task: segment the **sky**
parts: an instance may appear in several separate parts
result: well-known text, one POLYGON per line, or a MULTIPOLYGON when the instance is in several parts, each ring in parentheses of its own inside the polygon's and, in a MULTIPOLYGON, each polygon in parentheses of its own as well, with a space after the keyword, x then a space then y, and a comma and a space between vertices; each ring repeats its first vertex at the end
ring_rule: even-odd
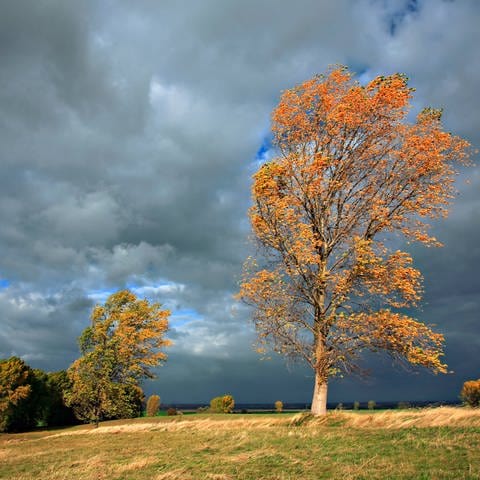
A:
MULTIPOLYGON (((172 312, 168 337, 174 342, 167 363, 157 370, 158 379, 144 383, 146 394, 158 393, 164 402, 201 403, 228 391, 240 402, 311 402, 313 374, 300 365, 286 365, 282 358, 261 359, 251 346, 256 339, 247 308, 234 300, 244 259, 250 251, 248 213, 252 172, 270 155, 270 114, 282 92, 337 63, 347 65, 362 83, 378 75, 404 72, 416 90, 411 115, 425 106, 443 107, 445 127, 480 147, 480 58, 480 3, 476 0, 295 0, 161 0, 83 0, 0 0, 0 358, 20 355, 30 366, 50 371, 67 368, 78 355, 77 337, 88 324, 92 307, 120 288, 129 288, 139 296, 160 302, 172 312)), ((439 376, 402 371, 379 355, 364 359, 372 373, 368 379, 343 378, 330 383, 329 402, 457 399, 463 381, 480 377, 480 168, 463 169, 458 179, 458 191, 449 219, 433 224, 433 234, 446 245, 441 249, 410 246, 416 265, 425 275, 425 299, 415 317, 436 327, 446 338, 445 360, 453 373, 439 376)))

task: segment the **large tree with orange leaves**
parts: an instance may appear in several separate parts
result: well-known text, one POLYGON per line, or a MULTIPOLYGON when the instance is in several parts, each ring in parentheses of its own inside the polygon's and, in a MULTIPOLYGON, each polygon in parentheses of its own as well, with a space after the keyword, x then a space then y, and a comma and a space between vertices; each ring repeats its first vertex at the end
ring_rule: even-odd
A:
POLYGON ((171 343, 164 336, 168 328, 169 310, 163 310, 158 303, 149 303, 146 299, 140 300, 130 291, 124 290, 112 294, 103 305, 96 305, 91 316, 91 326, 86 328, 79 339, 82 356, 71 365, 68 371, 73 386, 66 396, 67 404, 72 407, 80 419, 93 422, 97 425, 102 418, 133 416, 138 407, 138 401, 144 396, 139 384, 143 378, 153 378, 152 368, 165 361, 166 355, 161 349, 171 343))
POLYGON ((443 130, 440 110, 425 108, 411 124, 406 119, 413 91, 402 74, 378 77, 361 86, 344 67, 336 67, 283 93, 272 117, 274 142, 279 155, 260 167, 254 176, 250 217, 255 237, 263 248, 263 263, 251 258, 247 263, 239 297, 254 307, 253 317, 261 347, 269 342, 278 353, 305 360, 315 372, 312 414, 326 414, 328 378, 339 373, 359 371, 358 355, 364 350, 383 350, 399 361, 441 372, 447 371, 441 360, 443 336, 403 312, 421 299, 422 279, 409 254, 392 248, 394 235, 399 234, 408 240, 438 246, 439 242, 428 234, 428 220, 445 216, 454 191, 455 163, 469 164, 469 143, 443 130))

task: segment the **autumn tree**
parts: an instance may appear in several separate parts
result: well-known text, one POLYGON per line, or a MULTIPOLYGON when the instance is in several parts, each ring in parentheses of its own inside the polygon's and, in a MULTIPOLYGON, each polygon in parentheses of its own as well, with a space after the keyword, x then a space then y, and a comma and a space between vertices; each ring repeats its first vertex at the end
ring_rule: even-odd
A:
POLYGON ((160 396, 156 395, 151 395, 148 399, 146 407, 146 415, 150 417, 155 416, 159 413, 161 401, 160 396))
POLYGON ((263 260, 251 259, 247 261, 239 297, 254 307, 253 316, 261 349, 269 342, 279 354, 305 361, 315 373, 312 414, 326 414, 328 379, 336 374, 360 371, 358 355, 364 350, 386 351, 396 360, 444 373, 447 367, 441 361, 443 336, 403 312, 419 302, 422 292, 422 278, 408 253, 393 248, 395 235, 430 246, 440 246, 439 242, 428 234, 428 220, 445 216, 454 191, 455 163, 469 164, 469 143, 441 128, 441 110, 425 108, 411 124, 406 119, 413 90, 402 73, 378 77, 361 86, 344 67, 336 67, 283 93, 272 115, 273 139, 278 155, 261 166, 253 177, 251 223, 263 260))
POLYGON ((474 407, 480 407, 480 379, 476 380, 466 381, 463 385, 461 392, 460 397, 465 404, 474 407))
POLYGON ((235 403, 233 396, 229 394, 226 394, 221 396, 215 397, 210 401, 210 411, 213 413, 232 413, 233 409, 234 409, 235 403))
POLYGON ((46 382, 47 374, 37 369, 34 370, 21 359, 17 357, 10 357, 12 358, 0 360, 0 431, 20 431, 32 429, 40 422, 44 420, 45 414, 48 408, 49 404, 48 392, 46 382))
POLYGON ((152 368, 165 361, 166 356, 162 349, 171 343, 164 336, 168 328, 168 318, 171 312, 162 309, 160 304, 138 299, 131 291, 124 290, 110 295, 104 305, 96 305, 91 316, 91 325, 80 335, 79 342, 82 356, 72 364, 67 373, 73 386, 66 396, 68 406, 72 406, 80 419, 98 424, 102 418, 116 418, 133 416, 138 412, 144 397, 139 384, 142 379, 154 377, 152 368))

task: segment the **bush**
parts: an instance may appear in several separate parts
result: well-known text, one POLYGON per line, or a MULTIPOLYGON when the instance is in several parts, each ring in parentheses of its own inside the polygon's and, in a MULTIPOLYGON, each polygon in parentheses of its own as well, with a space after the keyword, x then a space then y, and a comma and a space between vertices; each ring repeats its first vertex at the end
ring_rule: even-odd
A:
POLYGON ((411 408, 410 402, 400 401, 397 406, 398 409, 406 409, 411 408))
POLYGON ((343 403, 338 403, 335 409, 335 410, 340 411, 342 411, 344 408, 343 403))
POLYGON ((160 408, 161 400, 160 402, 160 397, 157 395, 151 395, 148 399, 146 409, 146 415, 150 417, 156 416, 158 413, 160 408))
POLYGON ((473 380, 465 382, 461 391, 460 397, 465 404, 474 407, 480 407, 480 379, 476 380, 473 380))
POLYGON ((215 397, 210 401, 210 412, 215 413, 232 413, 235 404, 234 399, 232 395, 226 394, 226 395, 215 397))
POLYGON ((369 400, 367 406, 368 404, 368 409, 370 410, 374 410, 376 406, 376 402, 373 400, 369 400))
POLYGON ((353 409, 355 410, 359 410, 360 408, 360 402, 356 401, 353 404, 353 409))
POLYGON ((176 416, 177 414, 177 409, 172 407, 168 408, 167 412, 167 416, 176 416))
POLYGON ((282 401, 278 400, 274 403, 274 406, 277 413, 281 413, 283 410, 283 406, 284 406, 282 401))

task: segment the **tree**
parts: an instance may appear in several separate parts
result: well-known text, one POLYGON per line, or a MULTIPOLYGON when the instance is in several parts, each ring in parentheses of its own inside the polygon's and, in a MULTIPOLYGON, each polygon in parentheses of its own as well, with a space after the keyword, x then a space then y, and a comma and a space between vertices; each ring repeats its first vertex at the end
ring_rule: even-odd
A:
POLYGON ((124 290, 110 295, 104 305, 96 305, 91 316, 91 326, 85 329, 79 340, 82 357, 75 361, 68 370, 69 377, 72 382, 72 388, 66 396, 67 405, 72 406, 80 419, 98 424, 101 419, 135 416, 143 397, 139 384, 142 379, 155 377, 151 369, 166 360, 166 354, 160 349, 170 345, 170 341, 164 338, 168 325, 169 310, 161 310, 161 305, 157 303, 150 304, 146 299, 140 300, 130 291, 124 290))
POLYGON ((14 416, 16 408, 30 396, 32 390, 30 383, 33 373, 31 369, 19 357, 10 357, 12 358, 0 360, 0 431, 7 431, 11 430, 14 422, 12 417, 14 416))
POLYGON ((461 392, 460 396, 464 403, 472 407, 480 407, 480 379, 474 380, 464 382, 461 392))
POLYGON ((34 428, 38 422, 43 420, 44 414, 48 408, 48 397, 46 383, 46 374, 40 370, 33 370, 21 359, 17 357, 10 357, 12 358, 0 360, 0 431, 21 431, 34 428))
POLYGON ((358 356, 363 350, 384 351, 406 364, 425 367, 437 372, 446 372, 446 366, 441 361, 443 336, 403 312, 421 299, 422 279, 409 254, 392 248, 394 234, 428 245, 441 245, 427 233, 429 219, 445 216, 454 191, 455 161, 465 165, 469 164, 469 143, 443 130, 440 110, 425 108, 413 124, 406 123, 406 117, 413 89, 408 87, 407 78, 401 74, 375 78, 364 86, 355 81, 345 67, 336 67, 283 93, 272 117, 273 141, 279 156, 262 165, 254 176, 250 217, 255 238, 263 251, 263 263, 256 259, 247 260, 239 297, 254 308, 253 315, 261 352, 269 342, 275 351, 290 358, 304 360, 315 373, 312 414, 326 414, 328 379, 334 375, 360 371, 358 356))
POLYGON ((158 414, 160 407, 160 396, 156 395, 151 395, 148 399, 146 409, 146 415, 150 417, 151 416, 155 416, 158 414))
POLYGON ((229 394, 226 394, 222 396, 214 397, 210 402, 210 411, 213 413, 232 413, 233 409, 234 409, 235 403, 233 396, 229 394))

